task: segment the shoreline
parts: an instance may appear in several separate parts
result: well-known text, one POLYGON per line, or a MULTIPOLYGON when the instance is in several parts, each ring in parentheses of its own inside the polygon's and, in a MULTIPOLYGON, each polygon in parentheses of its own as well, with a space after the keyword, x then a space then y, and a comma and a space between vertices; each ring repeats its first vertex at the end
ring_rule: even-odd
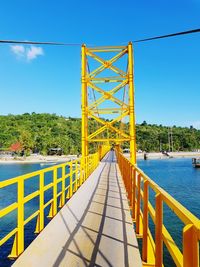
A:
POLYGON ((70 161, 77 159, 77 155, 53 156, 45 156, 37 155, 37 156, 19 157, 13 158, 15 157, 4 157, 0 158, 0 165, 3 164, 35 164, 39 163, 46 165, 50 164, 49 165, 58 163, 62 163, 70 161))
MULTIPOLYGON (((163 159, 163 160, 167 159, 171 159, 188 158, 200 158, 200 152, 169 152, 168 155, 170 156, 167 156, 161 153, 157 152, 149 152, 151 153, 146 153, 147 157, 147 160, 156 159, 163 159)), ((136 156, 137 159, 144 159, 144 153, 137 153, 136 156)), ((129 158, 130 156, 130 154, 124 154, 125 156, 129 158)))
MULTIPOLYGON (((3 164, 35 164, 39 163, 46 165, 51 165, 58 163, 62 163, 77 159, 77 155, 73 155, 53 156, 48 156, 34 155, 36 156, 20 157, 15 157, 17 158, 7 156, 0 158, 0 165, 3 164)), ((155 159, 165 159, 192 158, 200 158, 200 152, 173 152, 167 153, 170 155, 168 156, 158 152, 149 152, 151 153, 147 153, 147 158, 148 160, 155 159)), ((144 153, 138 153, 138 151, 136 155, 137 159, 144 159, 144 153)), ((130 153, 124 153, 124 156, 128 158, 130 157, 130 153)))

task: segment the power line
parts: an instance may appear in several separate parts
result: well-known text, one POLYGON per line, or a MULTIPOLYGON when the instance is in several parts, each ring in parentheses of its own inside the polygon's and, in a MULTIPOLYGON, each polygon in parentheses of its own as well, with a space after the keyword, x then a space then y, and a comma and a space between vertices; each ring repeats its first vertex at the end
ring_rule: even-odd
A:
POLYGON ((63 46, 81 46, 81 44, 77 43, 68 43, 52 42, 45 42, 29 41, 25 41, 9 40, 0 40, 0 43, 7 44, 30 44, 39 45, 37 44, 44 45, 48 45, 63 46))
POLYGON ((181 32, 173 33, 165 35, 158 36, 142 39, 133 41, 133 43, 136 43, 149 41, 157 39, 167 38, 177 36, 191 34, 200 32, 200 27, 199 29, 195 29, 181 32))
MULTIPOLYGON (((83 44, 77 43, 71 43, 53 42, 44 42, 30 41, 26 41, 8 40, 0 40, 0 44, 23 44, 27 45, 31 44, 36 45, 45 45, 62 46, 80 46, 83 44)), ((139 39, 132 42, 134 43, 137 43, 149 41, 159 39, 166 38, 183 35, 192 34, 200 32, 200 28, 196 29, 193 29, 191 30, 174 33, 169 34, 165 35, 156 36, 148 38, 143 39, 139 39)))

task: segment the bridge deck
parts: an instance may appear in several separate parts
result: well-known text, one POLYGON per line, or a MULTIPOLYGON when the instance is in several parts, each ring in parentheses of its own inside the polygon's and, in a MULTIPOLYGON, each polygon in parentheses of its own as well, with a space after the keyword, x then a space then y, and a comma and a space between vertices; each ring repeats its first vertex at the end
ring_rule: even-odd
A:
POLYGON ((104 266, 124 267, 132 266, 137 267, 142 265, 137 242, 134 231, 124 187, 115 158, 114 152, 109 152, 100 165, 76 193, 38 236, 12 266, 28 267, 67 266, 71 267, 78 266, 104 266))

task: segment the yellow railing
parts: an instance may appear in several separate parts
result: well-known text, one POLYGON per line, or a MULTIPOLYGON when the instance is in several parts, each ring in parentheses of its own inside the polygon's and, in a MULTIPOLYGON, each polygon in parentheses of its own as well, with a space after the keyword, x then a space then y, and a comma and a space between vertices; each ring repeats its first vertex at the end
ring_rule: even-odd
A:
POLYGON ((131 208, 133 220, 135 224, 136 232, 138 238, 142 238, 142 256, 143 266, 154 266, 159 267, 163 266, 163 243, 164 243, 176 266, 191 267, 199 267, 199 251, 200 229, 200 220, 196 217, 164 190, 154 182, 140 169, 135 165, 131 164, 129 160, 123 156, 123 155, 117 148, 116 153, 119 166, 123 178, 131 208), (165 204, 170 208, 181 221, 184 225, 182 232, 182 252, 173 239, 163 222, 163 205, 165 204), (155 226, 155 236, 153 237, 149 228, 149 215, 150 215, 155 226), (154 200, 150 202, 150 188, 154 193, 154 200), (155 201, 155 205, 151 204, 155 201))
POLYGON ((110 147, 103 147, 100 158, 99 152, 90 155, 86 157, 57 165, 20 176, 0 182, 0 189, 6 190, 11 186, 16 185, 16 191, 17 201, 7 206, 0 210, 0 219, 4 217, 9 216, 12 212, 17 211, 17 226, 0 239, 0 246, 1 246, 14 236, 14 241, 9 258, 17 258, 24 250, 24 246, 25 238, 24 229, 27 224, 35 218, 37 218, 35 233, 41 232, 44 227, 45 215, 45 209, 49 206, 49 212, 48 217, 51 218, 55 216, 60 208, 64 206, 66 202, 96 168, 100 160, 108 151, 110 147), (25 217, 25 204, 30 203, 30 201, 37 198, 39 200, 37 210, 26 218, 25 217), (25 196, 25 190, 27 190, 26 182, 32 178, 38 181, 38 186, 37 190, 25 196), (52 190, 52 198, 45 202, 45 194, 48 190, 52 190), (51 175, 51 181, 46 183, 46 175, 51 175))
POLYGON ((110 149, 111 148, 109 144, 105 145, 100 145, 98 149, 99 155, 99 160, 101 160, 110 149))

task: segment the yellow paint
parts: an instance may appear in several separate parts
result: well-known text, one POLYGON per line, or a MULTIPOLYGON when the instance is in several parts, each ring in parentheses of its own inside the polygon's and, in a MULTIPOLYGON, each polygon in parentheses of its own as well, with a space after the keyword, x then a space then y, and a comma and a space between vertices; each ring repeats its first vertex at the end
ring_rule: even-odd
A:
POLYGON ((124 182, 130 204, 130 209, 132 213, 133 221, 136 225, 136 231, 138 238, 142 238, 142 254, 143 266, 154 266, 159 267, 163 266, 163 243, 165 244, 176 266, 183 267, 199 267, 199 259, 200 220, 191 213, 170 195, 149 178, 136 164, 136 147, 135 124, 134 97, 134 82, 133 69, 134 67, 132 42, 126 46, 119 46, 99 47, 87 48, 84 44, 82 47, 82 81, 82 158, 74 161, 58 165, 0 182, 0 188, 4 188, 15 184, 17 185, 17 203, 13 203, 6 207, 0 210, 0 218, 4 217, 17 210, 17 227, 0 239, 0 247, 14 236, 14 240, 12 250, 9 257, 14 258, 18 257, 24 250, 24 226, 37 217, 36 234, 44 229, 44 212, 46 208, 50 206, 49 218, 57 214, 59 208, 63 207, 68 199, 73 195, 95 169, 99 162, 110 149, 111 142, 115 144, 118 163, 124 182), (183 253, 181 252, 163 223, 163 204, 167 205, 185 225, 183 229, 183 253), (25 181, 39 175, 39 189, 25 197, 24 194, 25 181), (39 203, 38 210, 25 219, 24 208, 25 204, 37 197, 39 198, 39 203), (114 95, 127 85, 129 89, 129 102, 125 103, 114 95), (88 86, 102 95, 88 106, 88 86), (130 143, 130 161, 122 155, 120 145, 125 141, 130 143), (117 61, 127 54, 127 65, 128 67, 126 72, 113 65, 117 61), (125 117, 129 117, 129 134, 115 125, 125 117), (88 118, 93 119, 99 123, 101 127, 88 135, 88 118), (88 57, 91 57, 101 64, 89 74, 87 69, 88 57), (99 143, 99 149, 97 153, 88 155, 88 145, 93 142, 99 143), (110 121, 106 121, 96 116, 96 114, 119 114, 116 118, 110 121), (107 53, 116 52, 117 54, 106 61, 95 52, 107 53), (105 108, 99 108, 99 105, 103 103, 108 99, 119 106, 114 108, 109 106, 105 108), (102 73, 106 68, 114 72, 115 76, 109 77, 97 77, 97 75, 102 73), (106 83, 120 83, 108 91, 103 90, 100 85, 106 83), (44 177, 47 172, 53 173, 53 181, 44 186, 44 177), (47 203, 44 203, 44 198, 45 192, 50 189, 54 190, 52 197, 47 203), (152 236, 149 227, 149 217, 150 215, 155 226, 155 237, 152 236), (155 207, 149 202, 149 189, 153 190, 155 194, 155 207), (108 133, 108 138, 103 138, 99 136, 104 131, 108 133), (62 168, 62 177, 58 178, 58 169, 62 168), (61 183, 61 191, 58 190, 58 183, 61 183), (114 136, 109 132, 115 132, 114 136), (65 186, 67 180, 69 185, 65 186))
POLYGON ((129 88, 129 100, 130 124, 130 128, 129 132, 130 136, 130 159, 131 163, 136 164, 136 146, 135 127, 135 121, 134 102, 134 92, 133 73, 133 54, 132 43, 129 43, 128 48, 128 55, 129 61, 128 70, 129 88))
POLYGON ((163 261, 163 243, 162 234, 163 216, 163 210, 162 199, 162 195, 160 194, 156 194, 155 201, 156 199, 155 208, 155 266, 158 267, 162 267, 163 261))
POLYGON ((135 163, 136 159, 135 128, 134 97, 133 72, 133 56, 132 45, 130 42, 128 46, 104 47, 90 47, 82 46, 82 155, 86 157, 89 144, 94 142, 99 144, 121 144, 126 141, 130 143, 131 159, 132 163, 135 163), (114 95, 125 87, 127 85, 129 92, 129 99, 128 103, 114 95), (91 118, 101 125, 97 130, 92 132, 88 135, 87 123, 91 118), (94 100, 92 103, 88 104, 88 88, 91 88, 100 94, 99 98, 94 100), (118 117, 113 119, 108 122, 96 115, 99 114, 117 114, 121 114, 118 117), (130 125, 128 134, 125 130, 118 126, 120 122, 125 116, 130 125), (100 66, 90 72, 88 67, 90 63, 89 58, 93 58, 96 62, 100 63, 100 66), (124 66, 117 67, 116 64, 121 58, 127 56, 123 63, 124 66), (103 71, 109 69, 114 74, 109 77, 105 77, 103 71), (106 91, 103 85, 106 83, 111 83, 112 88, 106 91), (107 138, 99 135, 103 133, 107 133, 107 138), (111 103, 112 102, 119 107, 114 107, 111 103), (104 108, 100 108, 100 104, 104 104, 104 108), (119 84, 112 86, 113 82, 119 84), (116 52, 114 56, 112 52, 116 52), (104 58, 106 53, 106 61, 104 58), (101 77, 97 76, 101 73, 101 77), (122 70, 127 68, 127 71, 122 70))
POLYGON ((39 176, 39 215, 37 219, 37 223, 35 233, 39 233, 44 227, 44 172, 41 171, 40 175, 39 176))
POLYGON ((17 184, 17 203, 13 203, 6 207, 0 210, 0 219, 7 216, 12 212, 16 210, 17 212, 17 228, 12 230, 0 239, 0 247, 11 238, 14 236, 14 240, 12 250, 9 256, 11 258, 17 258, 24 250, 24 226, 37 217, 37 220, 35 233, 38 233, 44 229, 44 212, 46 208, 50 206, 49 218, 55 216, 59 210, 73 194, 84 181, 97 167, 101 158, 110 150, 110 146, 106 145, 102 147, 100 159, 98 152, 73 161, 64 163, 30 173, 0 182, 0 188, 4 188, 17 184), (24 197, 25 185, 25 181, 37 176, 39 176, 39 189, 24 197), (36 197, 39 197, 39 204, 38 209, 25 220, 24 205, 36 197), (44 198, 45 192, 52 188, 53 192, 52 198, 48 202, 44 204, 44 198), (44 184, 44 177, 47 172, 53 174, 53 181, 45 185, 44 184), (62 177, 58 178, 58 169, 62 169, 62 177), (58 189, 58 184, 62 184, 60 191, 58 189), (68 181, 69 186, 65 187, 68 181), (72 179, 74 174, 74 182, 72 179), (87 171, 84 170, 85 166, 87 171))
MULTIPOLYGON (((82 85, 82 94, 81 98, 82 98, 81 106, 82 110, 82 155, 84 159, 88 154, 88 143, 87 139, 88 131, 88 126, 87 101, 87 89, 86 70, 86 46, 84 45, 82 45, 82 55, 81 53, 82 59, 82 66, 81 71, 82 81, 81 79, 82 85)), ((84 166, 83 167, 84 169, 84 166)))
POLYGON ((136 231, 138 234, 138 238, 142 238, 142 254, 143 266, 154 266, 159 267, 163 266, 163 243, 165 244, 176 266, 183 267, 199 267, 199 251, 200 229, 200 220, 196 217, 183 206, 164 190, 161 188, 153 181, 140 169, 136 165, 131 163, 128 159, 123 156, 119 149, 116 149, 117 159, 119 166, 126 188, 130 183, 128 182, 130 177, 134 181, 130 184, 133 187, 131 191, 135 200, 135 209, 132 207, 133 210, 136 210, 136 221, 133 213, 133 221, 136 225, 136 231), (163 204, 167 205, 185 225, 182 230, 183 234, 183 254, 180 250, 163 223, 163 204), (155 236, 153 237, 149 228, 149 217, 150 215, 155 226, 155 236), (155 194, 155 206, 152 205, 149 200, 149 189, 153 190, 155 194), (130 175, 132 172, 136 172, 136 175, 130 175), (140 210, 140 202, 143 208, 140 210), (135 193, 137 190, 137 198, 135 193), (129 167, 131 170, 127 171, 129 167))
POLYGON ((183 230, 183 267, 199 267, 199 242, 197 234, 197 230, 194 225, 190 224, 189 224, 185 226, 183 230))

